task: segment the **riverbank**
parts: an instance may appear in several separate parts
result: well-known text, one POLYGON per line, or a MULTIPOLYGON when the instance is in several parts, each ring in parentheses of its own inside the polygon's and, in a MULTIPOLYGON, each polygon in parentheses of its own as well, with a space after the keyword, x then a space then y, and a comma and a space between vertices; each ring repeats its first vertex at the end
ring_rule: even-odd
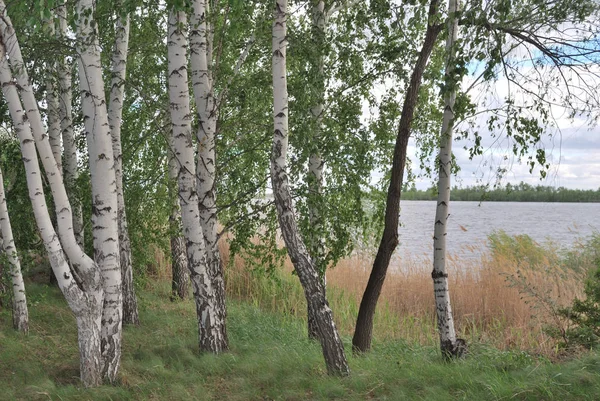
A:
POLYGON ((4 311, 0 315, 0 400, 281 400, 363 400, 367 399, 446 400, 456 399, 487 400, 507 399, 522 400, 558 399, 563 400, 593 400, 600 392, 600 354, 592 353, 560 363, 552 363, 548 359, 516 350, 502 351, 481 343, 472 344, 469 355, 463 360, 453 363, 444 362, 436 347, 420 345, 408 340, 386 340, 377 335, 372 353, 362 357, 352 357, 350 353, 350 337, 342 336, 350 358, 352 377, 340 379, 326 375, 319 345, 306 339, 304 321, 289 314, 269 312, 248 302, 229 301, 229 332, 232 351, 219 356, 198 354, 194 305, 192 301, 169 302, 169 286, 162 282, 148 282, 148 288, 139 291, 140 327, 125 327, 122 365, 119 384, 84 390, 79 386, 75 323, 58 290, 44 285, 29 285, 31 324, 30 335, 22 336, 10 329, 10 317, 4 311))

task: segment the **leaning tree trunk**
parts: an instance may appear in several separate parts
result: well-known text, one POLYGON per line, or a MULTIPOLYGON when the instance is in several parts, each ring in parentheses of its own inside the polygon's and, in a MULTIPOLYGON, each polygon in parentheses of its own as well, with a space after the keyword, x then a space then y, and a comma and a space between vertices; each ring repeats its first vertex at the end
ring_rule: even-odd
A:
POLYGON ((9 109, 15 131, 20 141, 22 157, 25 167, 28 188, 35 219, 58 284, 77 320, 80 357, 80 377, 85 386, 99 386, 102 380, 101 345, 100 337, 103 294, 102 279, 98 267, 77 245, 73 234, 71 210, 61 178, 47 138, 44 132, 41 118, 25 68, 17 38, 10 19, 7 14, 4 2, 0 0, 0 38, 2 42, 0 49, 0 84, 9 109), (46 203, 36 149, 37 145, 55 201, 60 238, 56 235, 46 203), (63 252, 64 248, 77 271, 77 277, 71 270, 63 252), (18 94, 20 94, 27 110, 26 116, 18 94), (11 66, 6 57, 5 49, 9 51, 11 66), (11 65, 16 74, 16 81, 12 78, 11 65))
POLYGON ((169 217, 171 256, 172 284, 171 299, 186 299, 188 295, 189 279, 185 240, 181 232, 181 211, 178 199, 178 194, 176 189, 179 169, 179 164, 173 152, 173 139, 171 135, 169 138, 169 149, 168 153, 169 157, 169 191, 172 199, 171 212, 169 217))
MULTIPOLYGON (((319 52, 316 61, 315 78, 315 90, 317 99, 316 103, 310 110, 313 118, 310 143, 311 149, 308 165, 308 181, 309 189, 308 202, 310 227, 309 249, 322 281, 323 287, 326 291, 326 271, 324 230, 322 204, 323 200, 322 195, 324 161, 319 150, 323 120, 325 93, 324 58, 326 20, 325 1, 321 0, 313 4, 312 15, 312 37, 314 46, 319 52)), ((310 304, 307 304, 308 337, 312 339, 317 339, 317 327, 310 304)))
POLYGON ((187 72, 187 40, 184 28, 187 24, 185 12, 171 11, 169 15, 168 32, 168 75, 174 153, 180 167, 178 175, 179 197, 181 207, 183 231, 186 243, 188 262, 198 318, 199 346, 202 351, 217 353, 227 350, 227 342, 223 330, 225 323, 221 321, 222 316, 219 312, 217 291, 214 286, 207 268, 207 261, 204 234, 200 221, 200 216, 196 186, 195 166, 187 72))
POLYGON ((105 295, 102 318, 102 342, 103 376, 111 382, 116 380, 120 364, 121 348, 123 303, 122 298, 122 286, 118 235, 117 194, 114 156, 107 112, 102 72, 101 55, 98 39, 97 24, 94 20, 95 9, 93 0, 80 0, 77 4, 78 25, 77 34, 77 46, 82 107, 88 148, 92 187, 92 227, 95 258, 102 272, 105 295))
POLYGON ((373 319, 378 299, 380 295, 392 255, 398 243, 398 234, 401 190, 407 153, 407 147, 411 131, 411 126, 423 75, 440 30, 440 25, 436 25, 438 0, 431 0, 428 15, 428 25, 423 45, 416 62, 405 97, 394 150, 390 182, 387 195, 383 235, 378 250, 360 306, 352 343, 354 352, 367 352, 371 346, 373 323, 373 319))
POLYGON ((303 241, 300 236, 294 214, 293 205, 286 169, 286 161, 288 145, 288 98, 286 72, 286 54, 287 40, 286 36, 287 8, 287 0, 276 0, 273 28, 273 68, 272 72, 274 100, 274 133, 271 160, 271 179, 279 223, 288 252, 303 287, 307 302, 310 306, 317 328, 317 334, 321 344, 328 372, 332 374, 344 376, 350 374, 343 345, 334 322, 332 313, 325 296, 325 289, 316 267, 303 241))
POLYGON ((28 312, 26 298, 25 288, 19 260, 14 242, 11 225, 8 213, 4 188, 2 171, 0 171, 0 251, 3 251, 7 258, 13 291, 12 313, 14 329, 26 333, 28 332, 28 312))
POLYGON ((116 36, 112 57, 111 74, 110 102, 108 110, 108 118, 112 141, 117 194, 119 243, 123 302, 123 323, 139 325, 139 315, 133 280, 132 254, 128 228, 124 196, 122 166, 121 126, 126 72, 130 20, 129 15, 122 17, 118 16, 115 30, 116 36))
POLYGON ((441 351, 446 358, 460 356, 464 353, 466 344, 463 340, 457 339, 452 312, 448 284, 448 275, 446 267, 446 252, 447 224, 449 216, 449 207, 451 187, 452 161, 452 140, 454 116, 454 106, 456 98, 456 89, 458 84, 455 74, 454 63, 455 45, 458 34, 458 0, 448 0, 448 34, 446 42, 446 55, 444 99, 445 103, 438 159, 439 166, 438 187, 438 195, 434 228, 434 251, 432 275, 436 308, 441 351))
MULTIPOLYGON (((74 235, 79 246, 83 248, 84 244, 84 235, 82 206, 77 192, 78 166, 77 148, 73 130, 72 105, 72 85, 71 68, 68 57, 62 55, 57 63, 60 127, 62 135, 64 164, 63 165, 63 172, 64 182, 70 200, 72 205, 72 214, 74 235)), ((59 27, 57 34, 59 40, 63 41, 67 40, 67 14, 66 5, 64 2, 57 6, 58 25, 59 27)))
POLYGON ((209 51, 212 47, 210 31, 212 31, 207 21, 208 7, 208 0, 194 0, 190 21, 190 54, 192 83, 198 118, 198 127, 197 134, 198 148, 196 169, 200 219, 205 241, 207 260, 207 270, 216 294, 216 308, 222 327, 215 327, 220 331, 224 349, 228 348, 226 325, 226 313, 224 271, 218 245, 216 194, 215 182, 216 178, 216 163, 215 140, 217 120, 217 111, 215 104, 214 88, 210 65, 209 51))

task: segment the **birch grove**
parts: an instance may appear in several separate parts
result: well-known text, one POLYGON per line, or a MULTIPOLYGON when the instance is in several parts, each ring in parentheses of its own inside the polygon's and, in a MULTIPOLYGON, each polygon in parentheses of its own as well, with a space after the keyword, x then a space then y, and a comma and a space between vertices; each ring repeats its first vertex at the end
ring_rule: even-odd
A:
POLYGON ((80 376, 84 386, 97 386, 102 382, 101 323, 104 294, 100 270, 93 260, 88 257, 78 245, 73 234, 71 209, 61 177, 46 134, 43 128, 42 120, 22 58, 19 44, 10 19, 7 14, 4 2, 0 0, 0 33, 2 44, 0 56, 0 80, 2 91, 8 105, 15 132, 19 139, 25 167, 30 198, 33 206, 34 216, 58 285, 77 320, 80 360, 80 376), (37 146, 55 202, 60 241, 52 225, 44 194, 40 168, 36 151, 37 146), (27 113, 22 105, 19 96, 23 99, 27 113), (10 56, 10 65, 6 56, 10 56))
POLYGON ((121 131, 122 116, 124 97, 124 89, 126 74, 130 20, 129 14, 123 16, 118 14, 115 29, 115 42, 111 59, 111 77, 108 113, 108 122, 112 140, 118 209, 117 213, 120 263, 123 300, 123 323, 130 324, 139 324, 139 316, 133 280, 133 273, 131 243, 129 236, 123 185, 121 131))
POLYGON ((29 321, 27 303, 24 281, 22 275, 20 262, 14 242, 11 223, 8 212, 4 187, 4 177, 0 169, 0 257, 5 256, 8 266, 9 273, 13 290, 12 307, 13 325, 14 329, 22 332, 27 333, 29 329, 29 321))
POLYGON ((273 145, 271 157, 271 180, 280 228, 290 257, 302 285, 309 308, 314 314, 313 318, 316 323, 318 338, 321 344, 328 372, 335 375, 349 375, 350 371, 347 362, 343 345, 335 324, 333 320, 333 315, 325 296, 325 289, 317 269, 299 233, 294 211, 286 169, 288 146, 288 105, 286 56, 287 40, 286 34, 288 13, 288 7, 287 0, 276 0, 273 25, 272 53, 272 69, 274 106, 273 110, 274 120, 274 128, 273 145))

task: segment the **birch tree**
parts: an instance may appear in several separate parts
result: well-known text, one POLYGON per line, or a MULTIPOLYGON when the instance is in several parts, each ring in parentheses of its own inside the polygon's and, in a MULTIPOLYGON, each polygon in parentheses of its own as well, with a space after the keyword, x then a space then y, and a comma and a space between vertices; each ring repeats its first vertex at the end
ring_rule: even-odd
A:
POLYGON ((89 157, 92 186, 92 227, 95 258, 102 272, 104 292, 104 299, 102 319, 102 337, 103 373, 110 382, 116 379, 120 363, 123 303, 119 245, 117 187, 111 134, 106 104, 98 35, 94 12, 94 4, 92 0, 80 0, 77 4, 77 45, 80 88, 82 95, 82 106, 89 157))
POLYGON ((457 338, 452 313, 448 283, 448 275, 446 267, 446 253, 447 222, 450 216, 449 212, 452 166, 452 151, 454 112, 458 82, 454 68, 454 58, 456 43, 458 36, 458 17, 459 7, 458 0, 449 0, 448 4, 447 35, 445 48, 446 54, 444 85, 444 106, 442 127, 438 160, 438 196, 434 223, 433 250, 433 268, 432 275, 437 318, 437 323, 442 354, 446 357, 460 356, 464 353, 465 341, 457 338))
POLYGON ((178 190, 182 216, 183 233, 185 238, 190 275, 195 301, 198 321, 199 345, 201 350, 217 353, 227 350, 228 346, 221 314, 217 305, 218 296, 207 268, 207 259, 204 234, 200 219, 199 201, 196 186, 195 164, 191 122, 192 116, 190 109, 187 66, 187 57, 188 43, 185 29, 187 25, 187 17, 184 11, 171 10, 169 14, 168 29, 168 77, 173 139, 173 152, 178 163, 178 190))
MULTIPOLYGON (((68 195, 72 205, 73 219, 73 228, 75 237, 79 246, 83 247, 84 241, 83 216, 82 206, 76 190, 76 184, 79 176, 78 169, 78 163, 77 148, 73 130, 72 101, 72 77, 71 73, 72 67, 68 56, 62 55, 57 62, 58 92, 59 100, 58 104, 59 110, 60 125, 63 147, 63 173, 64 181, 68 195)), ((64 2, 57 6, 58 29, 57 34, 58 39, 63 43, 67 41, 67 8, 64 2)))
POLYGON ((4 2, 0 0, 0 38, 2 46, 0 50, 0 80, 2 91, 8 105, 15 131, 20 141, 21 151, 26 172, 28 189, 36 221, 58 284, 77 320, 80 357, 80 375, 84 386, 98 386, 102 380, 103 360, 101 350, 101 324, 104 293, 100 270, 93 260, 88 257, 78 245, 73 234, 71 209, 57 164, 51 149, 25 68, 18 41, 10 19, 7 14, 4 2), (55 231, 51 221, 45 198, 36 149, 37 145, 52 192, 56 208, 60 240, 55 231), (23 100, 25 108, 21 105, 20 95, 23 100))
POLYGON ((130 19, 129 14, 121 15, 121 10, 117 9, 117 19, 115 29, 115 42, 111 59, 111 78, 108 113, 108 121, 112 140, 118 209, 117 213, 119 236, 119 249, 123 298, 123 323, 130 324, 139 324, 139 316, 133 280, 132 253, 129 235, 123 188, 123 179, 121 133, 121 126, 127 61, 130 19))
POLYGON ((28 332, 29 325, 28 312, 25 288, 19 260, 14 242, 10 220, 7 207, 4 186, 4 180, 1 169, 0 172, 0 249, 4 254, 9 266, 9 273, 13 290, 12 307, 13 326, 15 330, 26 333, 28 332))
POLYGON ((215 292, 216 300, 214 306, 219 317, 214 323, 222 326, 214 328, 221 331, 220 337, 224 340, 223 349, 227 348, 225 289, 223 268, 219 251, 218 242, 216 192, 216 133, 218 112, 214 90, 214 82, 212 72, 212 29, 207 19, 208 11, 208 0, 193 0, 190 21, 190 49, 191 75, 198 119, 198 128, 196 136, 198 143, 196 170, 200 220, 204 237, 207 260, 207 271, 215 292))
POLYGON ((329 373, 344 376, 350 373, 343 346, 333 319, 332 313, 325 296, 325 289, 316 266, 299 234, 298 227, 294 213, 293 206, 286 169, 288 144, 288 100, 286 72, 286 49, 287 45, 286 28, 288 15, 287 0, 277 0, 275 6, 272 43, 273 59, 272 67, 274 106, 274 128, 273 145, 271 157, 271 180, 280 227, 288 252, 305 292, 307 303, 311 304, 309 310, 313 311, 318 333, 318 338, 321 344, 327 367, 329 373))

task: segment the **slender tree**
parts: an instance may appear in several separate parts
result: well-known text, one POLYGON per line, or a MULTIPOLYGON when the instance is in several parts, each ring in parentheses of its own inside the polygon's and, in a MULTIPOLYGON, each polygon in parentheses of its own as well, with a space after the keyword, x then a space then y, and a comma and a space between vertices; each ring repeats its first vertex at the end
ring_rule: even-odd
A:
MULTIPOLYGON (((60 127, 62 136, 63 150, 63 162, 64 182, 70 200, 72 205, 73 219, 73 230, 78 244, 83 248, 84 240, 83 215, 81 201, 77 193, 78 167, 78 161, 77 148, 73 128, 72 103, 72 66, 67 55, 61 55, 57 63, 57 67, 60 127)), ((67 10, 66 3, 62 2, 57 7, 58 26, 57 37, 62 44, 68 41, 67 32, 67 10)))
POLYGON ((122 280, 123 304, 123 324, 139 324, 139 316, 133 280, 132 251, 128 228, 123 187, 123 179, 121 133, 121 126, 127 61, 130 19, 129 14, 121 15, 121 11, 117 10, 117 19, 115 29, 115 42, 112 54, 111 75, 111 82, 109 98, 108 119, 112 141, 118 208, 119 249, 122 280))
POLYGON ((315 314, 312 318, 315 320, 327 368, 330 374, 341 375, 348 375, 350 371, 347 362, 343 345, 334 322, 331 310, 325 296, 325 289, 316 266, 299 234, 298 227, 294 214, 293 205, 286 169, 288 144, 288 100, 286 72, 286 49, 287 45, 286 28, 288 15, 287 6, 287 0, 277 0, 275 6, 272 43, 273 47, 273 64, 274 128, 273 145, 271 159, 271 180, 280 227, 288 252, 305 292, 307 303, 311 304, 310 310, 315 314))
POLYGON ((438 0, 431 0, 429 6, 427 27, 421 50, 415 63, 405 96, 394 149, 390 183, 388 188, 385 212, 384 229, 382 236, 365 291, 362 297, 352 343, 354 352, 365 352, 369 350, 371 345, 374 314, 392 255, 398 243, 398 232, 400 208, 400 199, 407 154, 407 148, 423 75, 442 26, 438 22, 438 0))
POLYGON ((192 11, 190 18, 190 46, 191 76, 198 120, 197 139, 197 159, 196 166, 197 188, 200 216, 200 222, 205 241, 207 260, 207 271, 215 291, 216 299, 215 307, 219 315, 218 322, 223 326, 214 328, 220 330, 223 341, 222 348, 227 349, 225 289, 224 275, 221 256, 218 245, 218 230, 216 196, 216 135, 218 111, 215 97, 212 62, 212 47, 213 29, 208 21, 208 0, 193 0, 192 11))
POLYGON ((29 326, 28 312, 25 289, 20 263, 17 253, 13 238, 12 229, 8 212, 4 188, 4 181, 1 169, 0 172, 0 249, 6 256, 9 266, 9 272, 13 289, 12 306, 13 326, 16 330, 27 333, 29 326))
POLYGON ((433 247, 433 268, 432 275, 437 317, 437 322, 442 354, 446 357, 459 356, 464 353, 465 341, 457 338, 452 313, 448 283, 448 275, 446 267, 446 252, 447 223, 450 215, 449 209, 451 186, 452 162, 452 151, 454 112, 458 81, 453 66, 456 43, 458 36, 458 13, 459 9, 458 0, 449 0, 448 5, 447 34, 445 50, 446 56, 444 83, 444 104, 443 119, 438 160, 438 194, 434 226, 433 247))

